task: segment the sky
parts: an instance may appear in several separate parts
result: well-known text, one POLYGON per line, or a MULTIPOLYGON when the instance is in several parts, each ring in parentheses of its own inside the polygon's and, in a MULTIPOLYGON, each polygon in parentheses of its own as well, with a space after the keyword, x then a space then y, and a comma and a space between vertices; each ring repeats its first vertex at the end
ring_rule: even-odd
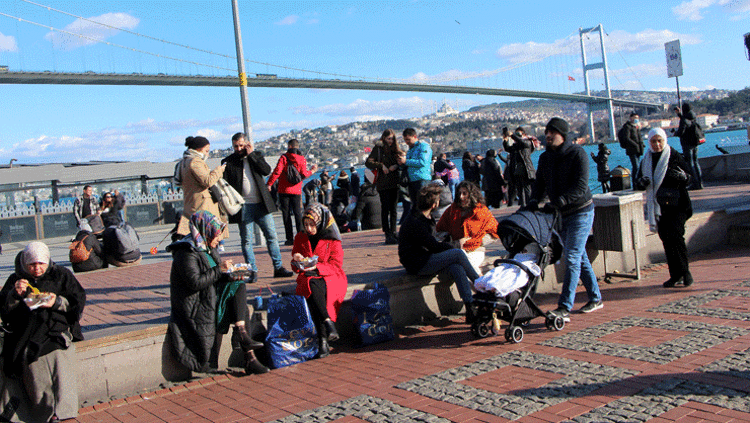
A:
MULTIPOLYGON (((664 43, 680 39, 683 69, 679 82, 682 91, 714 88, 738 90, 747 87, 750 68, 742 38, 750 29, 750 0, 633 0, 614 4, 600 1, 379 1, 238 1, 246 71, 292 78, 313 78, 443 84, 568 93, 584 91, 579 28, 602 26, 611 89, 675 91, 676 79, 667 77, 664 43)), ((231 1, 121 1, 3 0, 0 4, 0 64, 12 71, 42 71, 226 76, 238 74, 231 1)), ((239 88, 51 85, 7 85, 0 87, 0 164, 15 159, 20 163, 84 162, 93 160, 172 161, 181 156, 187 135, 206 135, 214 148, 229 148, 231 135, 243 129, 239 88)), ((429 114, 445 103, 460 111, 483 104, 520 100, 516 98, 432 93, 349 90, 250 88, 248 92, 253 141, 259 142, 287 131, 368 120, 410 118, 429 114)), ((583 38, 589 63, 602 61, 597 32, 583 38)), ((588 74, 592 91, 605 88, 601 71, 588 74)))

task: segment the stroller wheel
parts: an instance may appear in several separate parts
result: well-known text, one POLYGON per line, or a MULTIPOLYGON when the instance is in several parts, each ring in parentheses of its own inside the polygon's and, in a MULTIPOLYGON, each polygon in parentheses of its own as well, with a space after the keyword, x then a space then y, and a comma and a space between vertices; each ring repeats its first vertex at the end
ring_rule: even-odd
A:
POLYGON ((524 335, 524 331, 523 330, 520 326, 517 326, 513 328, 512 335, 512 342, 515 343, 520 343, 522 340, 524 335))
POLYGON ((565 322, 562 317, 556 315, 552 323, 554 330, 559 331, 563 329, 565 324, 565 322))
POLYGON ((485 338, 489 336, 492 332, 491 327, 489 323, 480 323, 476 325, 476 328, 472 327, 473 334, 478 337, 481 338, 485 338))

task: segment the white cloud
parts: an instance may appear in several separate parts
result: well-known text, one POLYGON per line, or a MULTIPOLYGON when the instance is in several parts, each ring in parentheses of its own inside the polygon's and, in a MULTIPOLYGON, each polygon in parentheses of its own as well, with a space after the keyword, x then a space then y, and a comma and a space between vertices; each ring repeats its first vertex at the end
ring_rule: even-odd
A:
MULTIPOLYGON (((703 87, 692 86, 680 87, 681 92, 691 91, 712 90, 717 88, 712 85, 707 85, 703 87)), ((676 85, 673 87, 662 87, 654 89, 654 91, 669 92, 676 92, 676 85)))
POLYGON ((437 84, 454 81, 485 77, 493 75, 498 71, 464 71, 453 69, 434 75, 430 75, 420 72, 402 81, 410 83, 429 84, 437 84))
POLYGON ((673 13, 677 18, 679 20, 684 20, 697 21, 703 19, 702 12, 705 9, 718 2, 717 0, 693 0, 689 1, 684 1, 678 5, 672 8, 673 13))
MULTIPOLYGON (((371 101, 359 99, 347 104, 334 104, 317 107, 302 106, 291 109, 293 113, 303 115, 323 115, 343 119, 348 122, 349 120, 364 121, 387 119, 398 119, 424 115, 432 113, 438 104, 432 100, 415 96, 387 100, 371 101)), ((452 102, 452 106, 461 108, 480 104, 473 100, 466 100, 460 99, 458 103, 452 102)))
MULTIPOLYGON (((614 30, 604 37, 607 53, 618 52, 636 53, 660 50, 664 48, 664 43, 676 39, 680 39, 682 45, 698 44, 702 42, 699 36, 677 33, 667 30, 659 30, 647 29, 638 33, 633 34, 620 30, 614 30)), ((539 61, 547 57, 558 55, 580 55, 580 42, 577 35, 568 38, 557 40, 551 43, 540 43, 532 42, 511 44, 500 47, 495 54, 500 58, 504 59, 513 64, 527 63, 539 61)), ((588 42, 586 47, 598 52, 598 38, 596 42, 588 42)))
POLYGON ((291 25, 295 24, 299 20, 299 16, 297 15, 290 15, 286 17, 275 23, 278 25, 291 25))
POLYGON ((87 18, 89 20, 78 19, 65 27, 64 30, 74 34, 79 34, 84 37, 54 31, 50 32, 45 35, 45 39, 52 42, 55 48, 62 50, 71 50, 82 46, 94 44, 99 41, 103 41, 121 32, 117 29, 113 29, 105 25, 130 30, 135 28, 141 20, 126 13, 107 13, 99 16, 87 18))
POLYGON ((14 36, 6 36, 0 32, 0 51, 14 52, 17 51, 17 44, 14 36))

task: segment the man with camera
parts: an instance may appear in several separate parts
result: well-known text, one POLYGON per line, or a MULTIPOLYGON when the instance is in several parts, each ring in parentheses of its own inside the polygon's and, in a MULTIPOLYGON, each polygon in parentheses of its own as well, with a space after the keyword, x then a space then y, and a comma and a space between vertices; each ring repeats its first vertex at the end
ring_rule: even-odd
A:
POLYGON ((245 133, 236 133, 232 138, 232 145, 234 153, 222 160, 222 164, 226 164, 224 175, 225 180, 242 195, 245 201, 241 211, 235 215, 229 217, 229 223, 238 223, 244 260, 251 266, 256 279, 258 271, 253 250, 254 225, 257 224, 265 237, 268 250, 274 266, 274 277, 291 277, 293 273, 283 267, 276 228, 272 213, 276 211, 276 207, 263 178, 271 173, 271 168, 260 151, 255 151, 252 143, 246 140, 245 133))

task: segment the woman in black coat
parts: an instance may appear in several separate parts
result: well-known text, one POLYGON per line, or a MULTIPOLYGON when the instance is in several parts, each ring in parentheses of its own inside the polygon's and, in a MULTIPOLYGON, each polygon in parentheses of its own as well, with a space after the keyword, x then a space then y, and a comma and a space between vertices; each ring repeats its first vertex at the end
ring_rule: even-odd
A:
POLYGON ((482 162, 481 168, 482 178, 482 189, 485 193, 485 197, 488 207, 500 208, 503 197, 503 188, 506 184, 499 162, 497 160, 497 155, 495 150, 491 149, 487 151, 486 156, 482 162))
POLYGON ((690 178, 690 168, 681 155, 666 143, 667 137, 665 131, 660 128, 654 128, 648 134, 650 148, 641 163, 635 180, 637 189, 646 190, 647 197, 646 208, 651 231, 657 231, 663 244, 669 270, 670 277, 662 286, 667 287, 674 287, 678 285, 689 286, 693 284, 693 278, 689 270, 686 245, 684 237, 686 221, 692 216, 692 207, 687 188, 690 178))
POLYGON ((2 404, 6 405, 19 400, 15 411, 7 407, 3 416, 10 421, 45 422, 77 417, 79 405, 78 400, 75 347, 73 342, 84 340, 79 322, 85 305, 86 297, 85 291, 71 271, 51 261, 48 247, 43 242, 33 241, 16 256, 15 272, 9 276, 0 294, 0 313, 5 331, 2 350, 3 363, 2 404))
POLYGON ((227 333, 230 323, 234 324, 232 339, 233 348, 242 349, 246 359, 246 373, 266 373, 268 369, 257 361, 252 350, 260 347, 264 344, 252 340, 245 327, 249 317, 244 279, 232 279, 227 272, 232 263, 228 260, 221 261, 216 249, 221 239, 226 224, 209 212, 203 210, 192 214, 190 221, 190 234, 166 247, 174 255, 170 276, 171 317, 168 326, 168 335, 173 355, 181 363, 193 371, 204 373, 218 371, 218 357, 223 334, 227 333))

